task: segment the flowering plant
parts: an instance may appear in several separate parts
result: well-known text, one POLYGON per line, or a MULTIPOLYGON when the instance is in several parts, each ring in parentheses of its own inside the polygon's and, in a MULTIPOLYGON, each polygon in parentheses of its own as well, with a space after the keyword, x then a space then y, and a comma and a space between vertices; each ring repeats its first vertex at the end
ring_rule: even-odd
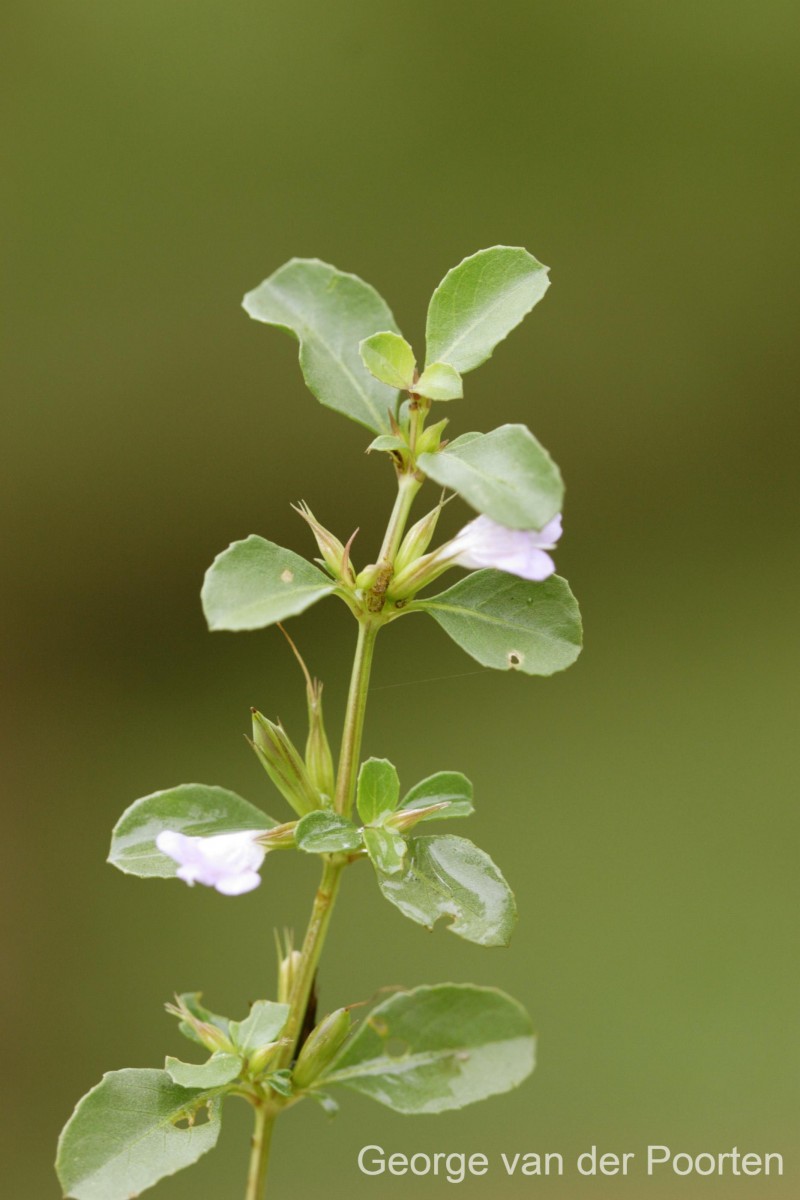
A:
POLYGON ((163 1068, 112 1071, 79 1102, 60 1139, 57 1168, 66 1196, 82 1200, 125 1200, 199 1158, 217 1143, 224 1101, 239 1096, 252 1106, 255 1122, 245 1200, 264 1195, 272 1129, 281 1113, 309 1098, 333 1113, 338 1088, 356 1090, 401 1113, 435 1113, 463 1106, 518 1086, 534 1067, 534 1040, 529 1019, 520 1004, 497 989, 447 983, 398 992, 380 1002, 356 1029, 347 1007, 316 1020, 314 981, 342 877, 352 865, 371 864, 381 894, 412 921, 431 928, 443 917, 452 933, 482 946, 506 945, 517 917, 513 894, 492 858, 461 835, 417 833, 417 826, 472 813, 472 785, 459 771, 439 771, 403 792, 396 769, 387 759, 360 757, 371 663, 381 628, 414 612, 428 613, 461 648, 484 666, 545 676, 571 665, 581 648, 578 604, 549 557, 561 535, 562 479, 552 459, 523 424, 444 440, 447 418, 428 423, 434 404, 461 398, 464 374, 481 364, 545 294, 548 270, 523 249, 502 246, 480 251, 449 272, 433 293, 427 314, 427 357, 422 370, 384 301, 363 281, 316 260, 291 260, 244 298, 249 316, 295 335, 305 381, 318 400, 371 430, 371 450, 386 454, 397 479, 397 496, 376 561, 357 567, 351 549, 300 505, 320 553, 316 564, 257 535, 232 543, 206 572, 201 599, 210 630, 253 630, 284 622, 330 595, 344 602, 356 619, 358 634, 338 760, 334 765, 322 710, 322 687, 305 669, 309 732, 302 754, 281 726, 252 711, 252 747, 294 816, 281 824, 226 788, 189 784, 148 795, 128 808, 113 831, 109 861, 125 873, 205 885, 230 898, 257 888, 267 854, 280 849, 318 857, 322 873, 302 945, 281 944, 275 998, 256 1001, 243 1021, 214 1014, 189 992, 168 1005, 185 1037, 209 1053, 201 1064, 168 1057, 163 1068), (478 514, 454 538, 431 551, 444 498, 407 530, 413 502, 427 479, 465 500, 478 514), (478 568, 436 595, 420 594, 453 567, 478 568))

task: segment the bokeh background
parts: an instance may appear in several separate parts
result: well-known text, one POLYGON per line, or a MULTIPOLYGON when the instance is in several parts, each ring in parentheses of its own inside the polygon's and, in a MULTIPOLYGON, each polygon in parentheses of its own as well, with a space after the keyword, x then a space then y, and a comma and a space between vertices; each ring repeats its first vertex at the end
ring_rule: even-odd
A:
MULTIPOLYGON (((9 1195, 55 1200, 54 1139, 76 1100, 109 1068, 157 1065, 182 1042, 161 1006, 174 990, 203 989, 211 1006, 236 1015, 273 987, 272 923, 303 926, 316 866, 276 855, 258 893, 239 899, 124 877, 104 864, 110 825, 133 798, 185 780, 225 784, 280 815, 281 807, 242 738, 254 703, 302 737, 302 683, 278 632, 208 636, 196 596, 205 566, 231 540, 255 531, 310 555, 309 536, 288 505, 301 497, 342 536, 359 526, 357 561, 374 556, 394 488, 385 460, 364 457, 365 435, 305 392, 292 341, 245 318, 239 297, 291 255, 318 256, 368 279, 387 297, 406 335, 420 344, 428 295, 449 266, 485 244, 524 244, 553 269, 550 294, 449 408, 455 432, 524 420, 551 450, 567 477, 566 533, 557 560, 583 603, 587 649, 575 669, 546 682, 476 670, 431 621, 400 623, 380 643, 365 750, 395 759, 406 782, 447 766, 473 777, 479 810, 470 832, 500 863, 517 891, 522 918, 510 950, 488 951, 411 925, 377 896, 366 869, 349 877, 320 980, 326 1008, 371 995, 381 984, 471 980, 504 986, 529 1006, 540 1032, 540 1069, 520 1091, 449 1117, 405 1119, 353 1096, 334 1125, 307 1105, 286 1118, 273 1155, 275 1196, 444 1195, 445 1180, 367 1179, 356 1170, 357 1149, 486 1151, 497 1164, 490 1178, 460 1185, 466 1195, 729 1197, 733 1183, 716 1179, 508 1180, 499 1172, 499 1152, 672 1149, 783 1151, 784 1179, 735 1181, 737 1195, 790 1197, 798 1188, 797 739, 797 234, 800 29, 793 0, 455 2, 176 0, 24 0, 5 9, 8 244, 3 472, 4 814, 2 1035, 6 1064, 3 1172, 9 1195)), ((354 628, 333 601, 291 624, 338 724, 354 628)), ((159 1188, 164 1200, 242 1195, 249 1112, 230 1103, 219 1151, 159 1188)))

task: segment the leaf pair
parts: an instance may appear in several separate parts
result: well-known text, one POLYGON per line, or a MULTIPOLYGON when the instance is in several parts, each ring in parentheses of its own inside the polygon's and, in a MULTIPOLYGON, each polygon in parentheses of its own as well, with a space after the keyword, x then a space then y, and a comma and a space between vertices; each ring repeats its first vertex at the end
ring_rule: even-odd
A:
MULTIPOLYGON (((293 334, 300 343, 300 363, 307 386, 322 404, 340 412, 377 433, 390 433, 389 411, 396 412, 398 390, 414 382, 414 353, 402 337, 390 309, 370 284, 315 259, 292 259, 243 298, 249 316, 293 334), (366 340, 370 370, 365 368, 358 347, 366 340)), ((499 246, 477 252, 449 272, 435 290, 429 306, 426 329, 426 388, 440 393, 429 398, 450 399, 461 393, 459 375, 480 365, 543 296, 548 286, 547 269, 522 248, 499 246)))
MULTIPOLYGON (((329 1067, 313 1083, 310 1095, 338 1085, 365 1094, 399 1113, 422 1114, 456 1109, 517 1087, 534 1067, 535 1042, 529 1018, 518 1003, 497 989, 447 983, 396 994, 377 1006, 329 1067)), ((230 1085, 201 1088, 181 1087, 165 1070, 127 1069, 108 1073, 79 1103, 60 1137, 56 1168, 66 1197, 76 1200, 126 1200, 196 1161, 216 1144, 220 1132, 222 1101, 230 1085)))

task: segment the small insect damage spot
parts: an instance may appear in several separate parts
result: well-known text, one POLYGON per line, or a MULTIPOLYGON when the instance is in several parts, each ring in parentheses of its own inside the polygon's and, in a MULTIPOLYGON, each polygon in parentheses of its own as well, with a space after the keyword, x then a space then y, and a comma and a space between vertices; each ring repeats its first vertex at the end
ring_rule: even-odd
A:
POLYGON ((282 582, 287 584, 292 582, 294 578, 294 574, 291 570, 287 568, 281 573, 280 578, 282 582))
POLYGON ((508 653, 507 658, 508 665, 510 669, 516 669, 521 666, 524 661, 524 655, 520 652, 515 650, 508 653))
POLYGON ((387 1039, 384 1046, 384 1051, 387 1056, 393 1059, 400 1059, 408 1055, 410 1051, 409 1043, 400 1037, 392 1036, 387 1039))
POLYGON ((195 1109, 181 1112, 172 1122, 173 1127, 180 1130, 189 1130, 205 1124, 211 1120, 212 1114, 211 1106, 210 1102, 206 1102, 195 1109))

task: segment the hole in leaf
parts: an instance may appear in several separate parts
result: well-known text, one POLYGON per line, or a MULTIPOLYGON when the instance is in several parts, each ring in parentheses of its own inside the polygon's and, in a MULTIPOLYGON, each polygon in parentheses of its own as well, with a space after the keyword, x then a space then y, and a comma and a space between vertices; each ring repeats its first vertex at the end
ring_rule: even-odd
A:
POLYGON ((524 656, 518 651, 510 651, 507 657, 509 667, 513 669, 519 667, 524 660, 524 656))

